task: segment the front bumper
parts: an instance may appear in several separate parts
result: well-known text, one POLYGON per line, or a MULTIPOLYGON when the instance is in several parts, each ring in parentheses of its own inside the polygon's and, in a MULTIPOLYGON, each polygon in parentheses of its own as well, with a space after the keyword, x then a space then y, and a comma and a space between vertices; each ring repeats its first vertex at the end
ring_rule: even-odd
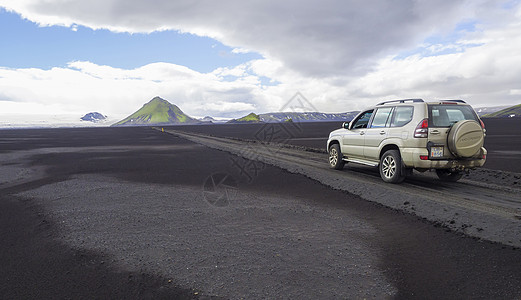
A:
POLYGON ((401 150, 402 160, 405 166, 409 168, 428 169, 466 169, 480 167, 484 165, 486 160, 487 150, 482 147, 481 150, 480 155, 475 158, 465 159, 435 159, 421 160, 419 156, 427 156, 430 154, 426 148, 405 148, 401 150))

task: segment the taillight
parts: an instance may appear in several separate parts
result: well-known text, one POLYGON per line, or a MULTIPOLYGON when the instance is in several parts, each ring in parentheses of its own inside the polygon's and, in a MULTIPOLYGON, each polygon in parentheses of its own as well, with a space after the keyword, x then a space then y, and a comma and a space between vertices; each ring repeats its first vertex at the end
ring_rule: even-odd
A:
POLYGON ((414 135, 415 138, 427 138, 428 136, 428 119, 426 118, 427 119, 423 119, 418 125, 415 130, 414 135))
POLYGON ((480 119, 480 123, 483 130, 484 135, 486 136, 486 131, 484 122, 480 119))

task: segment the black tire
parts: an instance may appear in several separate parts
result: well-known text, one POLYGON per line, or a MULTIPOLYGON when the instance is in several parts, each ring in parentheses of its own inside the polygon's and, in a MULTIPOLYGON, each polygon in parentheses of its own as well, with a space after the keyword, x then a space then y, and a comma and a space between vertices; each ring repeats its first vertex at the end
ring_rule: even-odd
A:
POLYGON ((329 147, 329 161, 330 167, 334 169, 339 170, 343 169, 345 164, 345 161, 343 161, 343 156, 341 152, 340 148, 338 144, 334 144, 329 147))
POLYGON ((460 179, 462 178, 463 174, 462 172, 458 171, 451 172, 450 170, 446 169, 437 169, 436 172, 437 175, 440 180, 448 182, 456 182, 460 179))
POLYGON ((399 183, 403 182, 406 176, 403 171, 401 156, 399 150, 388 150, 381 156, 379 167, 380 175, 384 182, 391 183, 399 183))

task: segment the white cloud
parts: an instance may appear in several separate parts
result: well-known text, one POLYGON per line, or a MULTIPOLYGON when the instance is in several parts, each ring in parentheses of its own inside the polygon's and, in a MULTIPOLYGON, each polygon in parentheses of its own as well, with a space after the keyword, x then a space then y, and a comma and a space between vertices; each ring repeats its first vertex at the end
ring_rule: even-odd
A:
POLYGON ((399 60, 394 60, 390 57, 381 60, 374 72, 352 82, 349 88, 351 92, 368 98, 387 97, 391 94, 398 97, 447 98, 465 98, 475 105, 506 104, 514 104, 521 103, 521 98, 512 91, 521 89, 521 56, 521 22, 511 24, 500 30, 491 30, 483 32, 482 39, 490 41, 482 45, 470 48, 460 53, 426 57, 414 56, 399 60))
POLYGON ((253 111, 257 108, 252 104, 251 103, 239 102, 232 102, 216 101, 214 102, 204 103, 203 106, 198 108, 200 110, 209 110, 215 112, 220 112, 220 113, 224 112, 226 113, 240 111, 253 111))
POLYGON ((483 6, 488 1, 436 1, 422 0, 390 1, 325 0, 320 2, 295 0, 280 1, 274 0, 250 1, 226 0, 219 1, 165 0, 144 1, 114 0, 71 1, 55 0, 0 0, 0 5, 44 26, 57 24, 67 26, 82 25, 96 29, 105 28, 115 31, 146 32, 172 29, 212 37, 235 48, 234 52, 242 52, 246 49, 251 49, 273 59, 283 61, 285 66, 307 76, 331 76, 359 74, 370 69, 373 58, 400 48, 412 46, 433 32, 449 32, 461 19, 472 17, 476 9, 483 6))
POLYGON ((330 112, 357 110, 382 100, 397 98, 463 98, 476 106, 496 104, 520 104, 521 76, 521 6, 518 2, 511 10, 502 9, 502 1, 437 1, 417 0, 395 1, 288 1, 167 1, 92 0, 87 2, 55 0, 0 0, 0 5, 42 25, 84 26, 131 32, 149 32, 159 30, 178 30, 212 37, 234 48, 233 53, 242 53, 248 49, 262 54, 266 57, 231 68, 220 68, 208 73, 200 73, 179 65, 160 63, 149 64, 136 69, 127 70, 80 61, 72 62, 66 67, 47 70, 0 68, 0 99, 23 103, 36 103, 39 108, 52 103, 54 109, 83 112, 97 110, 105 114, 133 112, 153 96, 159 95, 180 106, 185 112, 197 116, 205 115, 235 117, 251 111, 262 112, 277 111, 298 91, 308 98, 319 111, 330 112), (459 23, 475 22, 476 30, 464 30, 448 42, 426 42, 430 36, 451 36, 459 23), (396 59, 398 54, 419 48, 424 48, 431 56, 413 55, 396 59))
POLYGON ((227 81, 211 73, 206 74, 197 72, 176 64, 158 63, 150 64, 136 69, 128 70, 96 65, 90 62, 75 61, 62 68, 53 68, 49 70, 33 69, 18 69, 0 68, 0 85, 2 92, 0 99, 0 109, 2 113, 14 112, 18 109, 24 113, 42 113, 42 111, 55 114, 74 113, 82 114, 92 111, 98 111, 105 114, 130 114, 154 96, 158 95, 178 105, 186 112, 193 115, 238 116, 243 112, 257 109, 253 90, 258 89, 258 78, 253 75, 242 76, 233 81, 227 81))
POLYGON ((231 52, 235 54, 243 54, 253 52, 249 50, 248 49, 240 48, 239 48, 233 48, 231 52))

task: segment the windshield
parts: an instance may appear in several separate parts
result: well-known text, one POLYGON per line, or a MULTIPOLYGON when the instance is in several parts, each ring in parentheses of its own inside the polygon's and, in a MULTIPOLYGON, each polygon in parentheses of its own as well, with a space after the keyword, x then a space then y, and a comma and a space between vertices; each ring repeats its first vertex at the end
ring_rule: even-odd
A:
POLYGON ((452 105, 429 105, 429 126, 436 127, 450 127, 455 123, 459 121, 466 120, 473 120, 479 122, 478 118, 474 111, 470 106, 464 105, 452 105))

